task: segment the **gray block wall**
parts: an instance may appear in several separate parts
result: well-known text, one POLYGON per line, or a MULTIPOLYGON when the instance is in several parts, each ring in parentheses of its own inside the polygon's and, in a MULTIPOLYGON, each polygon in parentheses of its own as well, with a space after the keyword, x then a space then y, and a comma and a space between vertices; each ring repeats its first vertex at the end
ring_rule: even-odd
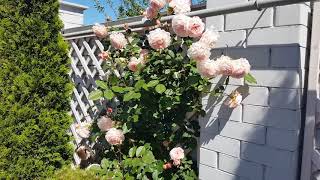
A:
MULTIPOLYGON (((306 66, 308 55, 308 46, 309 18, 311 10, 309 2, 300 4, 271 8, 261 11, 252 11, 230 14, 207 18, 206 22, 208 26, 213 25, 221 32, 221 37, 217 45, 217 49, 213 50, 212 58, 219 57, 222 53, 235 58, 244 57, 248 59, 252 66, 252 73, 258 81, 258 85, 245 86, 243 80, 230 79, 230 84, 226 89, 227 94, 236 89, 243 93, 244 99, 242 105, 234 109, 228 109, 223 103, 224 98, 209 96, 203 96, 202 102, 207 113, 206 117, 199 119, 201 127, 199 154, 199 178, 204 180, 298 180, 301 127, 305 105, 304 98, 306 66)), ((207 0, 207 8, 217 7, 234 3, 240 3, 248 0, 207 0)), ((220 77, 213 80, 214 86, 218 86, 224 78, 220 77)))

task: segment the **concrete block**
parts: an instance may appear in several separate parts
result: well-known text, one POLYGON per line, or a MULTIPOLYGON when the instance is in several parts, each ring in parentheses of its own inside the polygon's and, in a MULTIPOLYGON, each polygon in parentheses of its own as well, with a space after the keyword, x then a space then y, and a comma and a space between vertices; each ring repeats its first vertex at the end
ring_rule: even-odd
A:
POLYGON ((270 8, 262 11, 255 11, 257 10, 251 11, 241 12, 237 13, 229 14, 226 15, 226 30, 233 30, 246 29, 250 29, 264 27, 269 27, 273 25, 273 10, 274 9, 270 8))
POLYGON ((271 67, 282 68, 303 68, 305 67, 306 59, 306 48, 302 48, 298 46, 292 46, 290 47, 272 47, 271 50, 271 67))
POLYGON ((219 169, 223 170, 223 171, 243 177, 249 180, 263 180, 263 166, 259 164, 254 163, 244 160, 219 153, 219 169))
POLYGON ((238 30, 240 31, 236 31, 224 32, 220 33, 220 37, 216 44, 216 48, 224 48, 228 46, 229 47, 243 47, 244 42, 246 38, 246 31, 244 30, 238 30))
POLYGON ((233 121, 219 120, 220 124, 219 125, 219 130, 221 135, 223 136, 241 140, 255 143, 260 144, 265 144, 266 132, 266 128, 262 126, 254 125, 252 124, 235 122, 233 121))
POLYGON ((300 129, 301 119, 301 114, 300 110, 292 110, 273 108, 258 106, 254 106, 248 105, 243 107, 243 122, 255 124, 260 125, 277 128, 288 130, 298 130, 300 129))
POLYGON ((242 106, 239 106, 233 109, 223 104, 222 105, 210 106, 206 106, 205 112, 206 111, 207 112, 207 116, 210 116, 211 118, 224 119, 228 120, 229 119, 234 121, 238 121, 240 122, 242 118, 242 106))
POLYGON ((199 124, 201 128, 201 132, 203 132, 212 135, 210 136, 214 136, 218 134, 219 132, 219 120, 217 118, 208 116, 203 117, 199 118, 199 124))
POLYGON ((296 168, 292 169, 280 169, 276 168, 266 167, 265 174, 265 180, 296 180, 297 174, 296 168))
POLYGON ((257 86, 269 87, 273 87, 292 88, 299 88, 303 87, 301 82, 302 78, 301 71, 299 70, 286 70, 266 69, 262 69, 260 70, 252 70, 251 73, 256 79, 257 81, 257 86))
POLYGON ((224 15, 219 15, 221 16, 217 16, 207 17, 206 20, 206 26, 207 28, 213 26, 214 26, 214 28, 218 31, 223 31, 224 29, 224 15))
POLYGON ((271 88, 270 91, 270 107, 285 108, 289 109, 293 109, 295 110, 300 108, 301 106, 301 90, 299 89, 287 89, 275 88, 271 88))
POLYGON ((199 179, 202 180, 235 180, 241 180, 240 177, 221 171, 217 169, 213 168, 200 164, 199 167, 199 179))
POLYGON ((308 26, 310 9, 311 8, 304 4, 292 4, 294 5, 280 6, 276 7, 275 10, 275 25, 277 26, 296 25, 301 25, 308 26))
POLYGON ((230 156, 239 157, 240 157, 240 141, 233 139, 225 137, 218 135, 214 137, 207 133, 201 133, 200 140, 201 147, 204 148, 218 152, 230 155, 230 156))
POLYGON ((270 54, 270 48, 268 47, 250 47, 246 48, 232 48, 224 49, 224 53, 234 59, 242 58, 246 58, 249 61, 252 68, 266 68, 269 66, 270 54))
POLYGON ((277 149, 265 146, 254 144, 253 143, 241 142, 241 159, 243 159, 262 164, 266 165, 270 167, 280 168, 284 168, 291 167, 290 165, 294 162, 294 156, 295 154, 293 152, 277 149))
POLYGON ((243 99, 242 104, 247 105, 255 105, 268 106, 269 91, 268 88, 264 87, 249 87, 249 93, 248 95, 243 97, 243 99))
POLYGON ((287 131, 279 129, 273 128, 267 128, 267 145, 273 147, 286 150, 293 151, 297 150, 299 142, 299 131, 287 131))
POLYGON ((216 152, 202 148, 200 148, 200 164, 206 165, 212 167, 216 168, 217 166, 217 152, 216 152))
POLYGON ((287 45, 285 46, 299 44, 300 46, 305 47, 307 46, 307 38, 306 34, 308 33, 308 28, 304 26, 299 25, 295 26, 284 26, 280 27, 268 28, 254 29, 248 36, 247 46, 258 45, 287 45))

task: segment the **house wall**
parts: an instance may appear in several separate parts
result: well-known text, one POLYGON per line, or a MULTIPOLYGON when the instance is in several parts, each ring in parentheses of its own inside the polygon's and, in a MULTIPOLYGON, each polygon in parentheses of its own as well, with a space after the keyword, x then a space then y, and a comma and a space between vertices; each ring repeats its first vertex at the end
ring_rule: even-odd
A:
MULTIPOLYGON (((235 109, 228 109, 219 98, 212 96, 203 96, 204 109, 208 112, 206 117, 200 119, 201 131, 199 155, 199 178, 204 180, 298 180, 300 159, 300 150, 301 124, 303 124, 305 103, 304 98, 306 68, 308 53, 308 40, 306 36, 309 30, 309 18, 311 10, 310 3, 298 4, 271 8, 261 11, 250 11, 206 18, 207 26, 213 25, 222 33, 216 49, 212 53, 212 59, 224 54, 235 58, 244 57, 248 59, 252 66, 252 73, 258 81, 257 85, 245 86, 243 79, 239 80, 231 79, 225 91, 229 93, 236 89, 240 91, 244 97, 243 104, 235 109)), ((206 8, 214 8, 235 3, 242 3, 248 0, 208 0, 206 8)), ((213 89, 223 82, 223 77, 219 77, 213 81, 213 89)))
POLYGON ((59 13, 60 17, 64 24, 64 29, 67 29, 76 27, 80 27, 84 25, 84 10, 88 7, 86 7, 72 3, 65 2, 61 2, 60 4, 60 8, 59 13))

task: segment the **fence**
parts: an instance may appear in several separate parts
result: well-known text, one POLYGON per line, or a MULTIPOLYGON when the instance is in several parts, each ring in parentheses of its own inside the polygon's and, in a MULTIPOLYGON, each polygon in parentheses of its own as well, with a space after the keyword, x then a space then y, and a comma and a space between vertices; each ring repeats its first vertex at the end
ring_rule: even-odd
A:
MULTIPOLYGON (((206 18, 206 25, 214 25, 221 33, 221 37, 213 53, 213 57, 226 53, 234 58, 245 57, 250 60, 253 68, 252 72, 258 81, 258 85, 249 87, 244 86, 243 80, 230 82, 231 89, 238 88, 246 94, 242 106, 232 111, 226 109, 220 104, 214 104, 215 98, 209 96, 203 97, 204 108, 207 112, 208 116, 200 120, 201 134, 198 159, 199 163, 200 179, 238 180, 294 180, 298 178, 300 171, 302 138, 305 119, 307 122, 305 96, 310 93, 307 87, 308 62, 309 42, 306 36, 311 27, 309 20, 312 10, 312 4, 299 0, 266 0, 262 1, 230 0, 226 1, 216 0, 209 0, 206 6, 198 7, 200 11, 191 12, 190 15, 200 15, 206 18), (289 4, 300 3, 300 4, 277 7, 272 6, 289 4), (260 12, 253 9, 268 8, 260 12)), ((85 121, 90 122, 98 112, 96 107, 91 108, 94 104, 88 98, 89 92, 96 87, 94 80, 104 78, 105 74, 101 69, 102 61, 96 57, 103 49, 101 42, 92 34, 90 26, 80 28, 64 30, 64 36, 71 46, 70 55, 72 60, 70 76, 75 85, 71 104, 72 112, 75 122, 71 129, 78 145, 82 139, 74 132, 74 124, 85 121)), ((152 24, 152 22, 141 23, 141 16, 109 23, 109 25, 122 27, 125 22, 136 28, 152 24)), ((311 167, 311 160, 304 162, 302 174, 303 178, 310 179, 311 167)), ((311 146, 309 140, 314 138, 314 134, 309 134, 305 139, 305 143, 309 142, 304 148, 316 153, 311 146)), ((314 172, 320 169, 317 165, 317 161, 313 161, 314 172)), ((171 17, 164 17, 161 21, 170 21, 171 17)), ((310 131, 314 130, 316 126, 308 126, 310 131)), ((76 164, 80 162, 75 155, 76 164)), ((319 67, 314 71, 319 73, 319 67)))

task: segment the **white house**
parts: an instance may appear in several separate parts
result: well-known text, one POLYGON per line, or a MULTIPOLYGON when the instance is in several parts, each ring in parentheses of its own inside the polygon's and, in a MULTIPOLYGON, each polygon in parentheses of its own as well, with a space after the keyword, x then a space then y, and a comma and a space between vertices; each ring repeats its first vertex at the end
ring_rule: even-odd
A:
POLYGON ((60 0, 60 8, 59 13, 62 20, 64 24, 64 29, 67 29, 76 27, 80 27, 84 25, 84 11, 89 8, 88 7, 74 3, 72 3, 60 0))

